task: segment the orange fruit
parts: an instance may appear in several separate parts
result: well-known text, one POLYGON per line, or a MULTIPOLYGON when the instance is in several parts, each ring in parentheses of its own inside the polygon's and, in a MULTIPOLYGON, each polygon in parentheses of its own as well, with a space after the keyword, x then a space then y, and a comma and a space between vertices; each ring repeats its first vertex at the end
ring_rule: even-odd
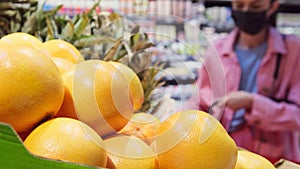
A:
POLYGON ((123 129, 119 131, 119 133, 136 136, 137 137, 141 139, 147 143, 150 143, 153 136, 154 137, 156 135, 157 131, 158 128, 161 123, 159 119, 153 115, 146 113, 143 112, 139 113, 135 113, 127 124, 123 129))
POLYGON ((65 87, 65 93, 63 102, 61 107, 60 108, 60 109, 56 115, 56 117, 67 117, 75 119, 78 119, 74 105, 72 93, 73 79, 74 78, 75 66, 72 69, 68 70, 63 74, 62 73, 62 77, 65 87))
POLYGON ((237 158, 237 148, 235 142, 230 137, 220 123, 210 115, 204 112, 195 110, 188 110, 173 114, 160 125, 157 136, 152 143, 151 146, 158 157, 158 164, 160 168, 165 169, 183 169, 181 168, 190 169, 234 169, 237 158))
POLYGON ((87 125, 77 120, 69 118, 55 118, 44 123, 39 126, 31 132, 24 142, 24 144, 28 151, 35 155, 53 159, 61 160, 89 165, 103 167, 105 167, 107 160, 107 155, 103 147, 103 141, 101 137, 91 128, 87 125))
POLYGON ((238 157, 237 162, 235 168, 236 169, 275 169, 275 168, 272 164, 272 163, 262 156, 249 151, 243 150, 238 150, 238 157))
POLYGON ((6 48, 0 48, 0 121, 9 123, 14 127, 17 132, 26 132, 31 129, 42 121, 46 120, 54 116, 58 111, 62 103, 64 95, 64 87, 62 79, 58 69, 50 58, 41 52, 29 47, 14 47, 14 49, 6 48))
POLYGON ((62 75, 62 78, 65 85, 69 90, 72 94, 73 86, 74 75, 76 70, 76 64, 74 67, 70 69, 65 71, 62 75))
POLYGON ((53 39, 55 40, 50 40, 43 43, 44 48, 46 48, 47 52, 53 57, 57 57, 64 58, 76 64, 81 62, 85 60, 84 59, 79 50, 71 44, 70 43, 63 40, 57 39, 53 39))
POLYGON ((75 68, 75 64, 72 62, 66 59, 57 57, 51 57, 51 58, 58 68, 61 74, 61 75, 68 71, 73 69, 75 68))
POLYGON ((13 33, 3 36, 0 40, 7 44, 11 46, 23 46, 34 47, 32 48, 38 47, 42 45, 42 42, 37 38, 29 34, 21 32, 15 32, 17 33, 13 33))
POLYGON ((65 87, 65 92, 64 99, 62 105, 59 110, 55 117, 67 117, 75 119, 78 119, 75 109, 73 100, 72 95, 70 91, 66 85, 65 87))
POLYGON ((104 144, 108 155, 108 162, 106 167, 108 168, 115 169, 153 169, 157 168, 156 160, 156 156, 149 146, 148 145, 138 138, 133 136, 116 136, 118 137, 114 137, 104 140, 104 144))
POLYGON ((74 103, 78 117, 82 121, 88 124, 102 136, 104 137, 108 134, 114 133, 120 130, 127 124, 133 113, 133 109, 131 100, 129 96, 128 83, 119 71, 113 66, 110 63, 98 60, 90 60, 77 64, 74 74, 74 78, 72 84, 72 94, 74 103))
POLYGON ((9 46, 24 46, 31 47, 43 52, 44 53, 48 56, 49 56, 49 54, 45 48, 43 47, 43 43, 37 38, 34 36, 27 33, 19 32, 15 32, 17 33, 13 33, 3 36, 1 39, 1 41, 9 46))
POLYGON ((7 47, 5 48, 9 47, 9 45, 1 40, 0 41, 0 47, 7 47))
POLYGON ((125 65, 121 63, 117 62, 112 62, 112 61, 108 63, 110 63, 114 66, 122 73, 126 80, 127 82, 128 80, 129 86, 130 96, 133 102, 134 110, 139 110, 141 107, 144 101, 144 92, 143 87, 140 80, 136 74, 132 69, 125 65))
POLYGON ((56 115, 56 117, 67 117, 77 119, 77 115, 75 110, 71 92, 70 85, 71 87, 70 83, 72 83, 72 79, 68 80, 65 79, 69 77, 73 78, 75 68, 75 64, 72 62, 63 58, 53 57, 50 58, 54 61, 54 62, 60 71, 64 84, 64 97, 63 102, 60 108, 60 109, 56 115))

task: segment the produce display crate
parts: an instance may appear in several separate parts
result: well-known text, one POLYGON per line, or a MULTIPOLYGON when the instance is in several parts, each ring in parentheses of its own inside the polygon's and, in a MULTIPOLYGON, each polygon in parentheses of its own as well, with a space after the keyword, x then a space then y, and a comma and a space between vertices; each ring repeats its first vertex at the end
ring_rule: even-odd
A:
POLYGON ((56 160, 48 159, 40 157, 35 156, 29 153, 24 146, 20 138, 14 129, 10 125, 0 122, 0 169, 42 169, 40 168, 47 169, 100 169, 102 168, 93 167, 85 165, 80 164, 72 163, 56 160))

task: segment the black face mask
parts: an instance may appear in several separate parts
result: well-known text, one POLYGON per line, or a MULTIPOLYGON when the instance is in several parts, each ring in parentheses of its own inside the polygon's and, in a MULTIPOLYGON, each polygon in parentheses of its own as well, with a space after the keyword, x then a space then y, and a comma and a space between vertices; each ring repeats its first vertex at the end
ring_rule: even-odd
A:
POLYGON ((256 12, 248 11, 244 12, 244 11, 233 10, 232 13, 232 17, 234 20, 237 26, 244 32, 251 35, 254 35, 258 33, 264 28, 268 25, 267 13, 267 11, 256 12))

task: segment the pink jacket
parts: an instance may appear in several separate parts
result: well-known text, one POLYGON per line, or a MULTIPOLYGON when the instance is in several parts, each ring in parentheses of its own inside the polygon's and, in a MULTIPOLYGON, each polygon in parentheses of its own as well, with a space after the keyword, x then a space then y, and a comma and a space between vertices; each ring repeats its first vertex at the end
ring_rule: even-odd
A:
MULTIPOLYGON (((273 162, 282 158, 294 161, 299 163, 300 159, 299 138, 298 133, 300 129, 300 40, 292 36, 286 36, 285 40, 274 28, 270 28, 268 42, 268 49, 263 59, 257 75, 258 92, 254 96, 251 112, 247 113, 245 117, 248 123, 243 128, 230 134, 239 146, 264 156, 273 162), (275 69, 276 59, 277 53, 281 53, 282 57, 280 66, 278 79, 275 81, 273 77, 275 69), (267 96, 272 96, 278 99, 283 99, 288 100, 277 102, 272 100, 267 96)), ((214 49, 210 48, 207 52, 207 55, 203 66, 199 72, 199 76, 197 83, 199 90, 199 95, 189 100, 189 108, 196 108, 206 111, 213 101, 233 91, 238 90, 241 71, 240 66, 233 48, 236 37, 238 33, 237 28, 226 37, 214 43, 214 49)), ((228 129, 234 112, 226 107, 221 121, 225 128, 228 129)))

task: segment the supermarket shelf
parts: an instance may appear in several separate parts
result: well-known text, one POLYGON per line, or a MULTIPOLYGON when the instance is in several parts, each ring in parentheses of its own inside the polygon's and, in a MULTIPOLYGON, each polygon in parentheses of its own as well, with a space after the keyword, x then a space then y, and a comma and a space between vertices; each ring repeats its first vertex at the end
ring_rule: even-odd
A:
POLYGON ((206 7, 221 6, 231 6, 231 0, 205 0, 204 4, 206 7))
POLYGON ((300 5, 300 1, 290 0, 280 0, 280 3, 283 4, 297 5, 300 5))
POLYGON ((278 11, 279 12, 295 13, 299 13, 300 11, 300 1, 298 1, 291 3, 292 2, 288 3, 287 2, 285 3, 281 3, 279 8, 278 11))
POLYGON ((151 20, 155 21, 156 25, 172 25, 176 26, 179 30, 182 30, 183 28, 184 20, 181 18, 173 16, 166 15, 156 16, 145 16, 133 14, 134 15, 126 15, 125 17, 130 20, 136 21, 143 20, 151 20))
MULTIPOLYGON (((300 1, 290 0, 280 0, 280 6, 278 10, 278 12, 298 13, 300 12, 300 1)), ((205 0, 204 4, 206 7, 221 6, 225 6, 230 7, 231 5, 231 0, 205 0)))

